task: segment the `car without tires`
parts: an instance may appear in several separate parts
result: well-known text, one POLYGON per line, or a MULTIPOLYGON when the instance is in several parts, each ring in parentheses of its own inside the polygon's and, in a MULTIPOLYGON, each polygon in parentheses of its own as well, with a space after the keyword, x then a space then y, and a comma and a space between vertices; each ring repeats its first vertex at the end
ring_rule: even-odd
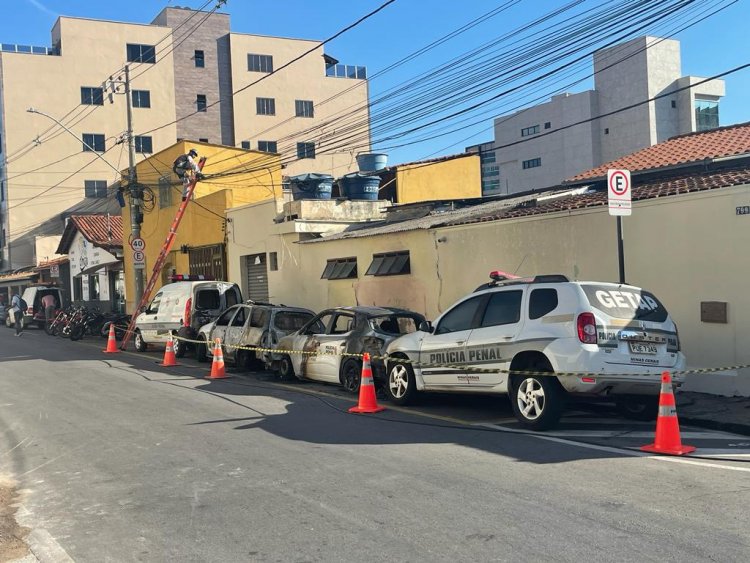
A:
MULTIPOLYGON (((676 326, 659 300, 648 291, 625 284, 570 281, 563 275, 537 276, 533 278, 509 279, 495 275, 492 281, 458 301, 433 323, 424 323, 418 332, 401 337, 388 346, 388 375, 386 387, 390 399, 397 404, 408 404, 419 391, 431 391, 508 394, 516 417, 523 426, 535 430, 548 429, 558 423, 568 395, 615 398, 620 411, 628 417, 644 419, 655 416, 661 375, 664 370, 681 370, 685 365, 676 326)), ((672 379, 679 385, 682 380, 677 376, 672 379)))
POLYGON ((383 387, 386 375, 385 364, 381 358, 387 345, 400 336, 414 332, 425 319, 422 315, 403 309, 387 307, 373 307, 357 306, 329 309, 321 312, 301 329, 279 340, 276 350, 272 355, 272 366, 283 379, 299 378, 339 384, 352 393, 358 392, 361 380, 362 363, 360 355, 367 351, 372 357, 371 365, 376 386, 383 387))

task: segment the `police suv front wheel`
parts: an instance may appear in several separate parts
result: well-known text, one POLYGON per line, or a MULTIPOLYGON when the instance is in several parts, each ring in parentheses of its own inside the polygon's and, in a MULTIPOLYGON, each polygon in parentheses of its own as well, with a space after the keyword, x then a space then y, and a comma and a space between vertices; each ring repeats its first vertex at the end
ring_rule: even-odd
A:
POLYGON ((556 425, 562 413, 564 404, 564 392, 553 373, 549 375, 513 375, 510 395, 513 411, 520 424, 526 428, 533 430, 543 430, 548 429, 556 425))
POLYGON ((387 390, 390 401, 398 405, 403 405, 407 404, 412 400, 415 393, 415 378, 413 370, 409 364, 398 362, 394 362, 389 366, 387 386, 387 390))

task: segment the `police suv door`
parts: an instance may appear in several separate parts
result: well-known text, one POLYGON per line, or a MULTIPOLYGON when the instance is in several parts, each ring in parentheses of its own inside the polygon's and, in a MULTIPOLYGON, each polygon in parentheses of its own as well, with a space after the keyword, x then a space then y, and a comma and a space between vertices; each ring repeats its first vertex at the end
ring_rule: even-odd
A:
POLYGON ((347 340, 355 325, 355 314, 348 312, 336 312, 325 333, 316 335, 318 355, 312 356, 308 359, 308 373, 311 378, 322 381, 340 383, 339 374, 343 358, 340 354, 345 350, 347 340))
MULTIPOLYGON (((467 361, 472 367, 488 369, 508 370, 512 357, 512 346, 521 330, 522 322, 521 315, 523 295, 523 288, 497 291, 490 294, 481 314, 481 319, 478 325, 472 332, 466 346, 467 361)), ((496 372, 470 372, 469 384, 473 387, 494 387, 507 381, 508 374, 496 372)))
POLYGON ((419 358, 420 364, 439 364, 420 367, 421 374, 426 388, 438 388, 463 387, 467 385, 466 372, 463 367, 447 367, 451 365, 460 365, 466 363, 466 344, 472 332, 473 327, 477 321, 480 306, 484 299, 483 294, 471 297, 460 302, 441 316, 436 322, 433 333, 426 335, 422 341, 419 358))

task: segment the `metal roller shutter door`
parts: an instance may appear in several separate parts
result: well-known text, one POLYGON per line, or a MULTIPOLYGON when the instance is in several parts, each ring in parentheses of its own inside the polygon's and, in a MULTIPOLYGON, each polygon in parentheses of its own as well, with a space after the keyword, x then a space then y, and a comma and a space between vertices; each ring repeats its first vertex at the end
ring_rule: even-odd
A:
POLYGON ((269 299, 269 295, 266 253, 246 256, 247 286, 249 295, 246 297, 255 301, 260 301, 267 302, 269 299))

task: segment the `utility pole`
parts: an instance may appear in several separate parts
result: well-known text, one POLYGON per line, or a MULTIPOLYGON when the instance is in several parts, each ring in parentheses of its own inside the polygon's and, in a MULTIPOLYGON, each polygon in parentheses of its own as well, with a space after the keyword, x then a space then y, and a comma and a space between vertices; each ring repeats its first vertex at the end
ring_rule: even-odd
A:
MULTIPOLYGON (((132 118, 132 99, 130 81, 129 65, 126 65, 124 71, 124 90, 127 106, 127 137, 129 161, 128 187, 130 198, 131 241, 141 236, 141 224, 143 219, 142 206, 143 191, 137 181, 137 174, 135 162, 135 149, 132 118)), ((140 303, 144 290, 144 269, 134 268, 134 286, 135 290, 134 303, 140 303)))

